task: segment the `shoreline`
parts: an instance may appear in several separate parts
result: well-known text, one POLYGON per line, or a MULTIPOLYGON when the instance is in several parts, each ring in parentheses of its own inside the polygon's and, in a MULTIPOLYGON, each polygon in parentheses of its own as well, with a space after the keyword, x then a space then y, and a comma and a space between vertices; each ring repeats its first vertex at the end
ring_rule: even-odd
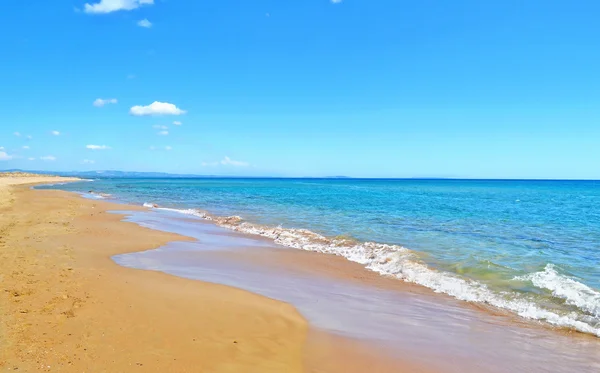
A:
MULTIPOLYGON (((416 292, 438 296, 448 297, 461 303, 463 307, 480 310, 493 315, 501 315, 525 326, 534 327, 542 326, 560 334, 576 333, 600 339, 600 329, 592 324, 587 324, 567 314, 556 312, 551 308, 547 309, 528 298, 503 298, 501 294, 491 290, 483 283, 432 268, 410 256, 415 252, 400 245, 361 241, 353 238, 324 236, 318 233, 302 228, 286 228, 263 225, 246 221, 237 215, 229 216, 215 215, 204 210, 192 208, 165 208, 153 203, 143 203, 144 207, 181 214, 182 218, 190 216, 243 235, 250 235, 289 248, 318 255, 340 257, 380 279, 384 282, 391 279, 397 283, 392 286, 397 289, 403 286, 416 292), (358 258, 348 256, 346 252, 350 248, 359 248, 358 258), (382 250, 386 252, 390 247, 394 250, 385 254, 383 258, 377 257, 380 253, 373 253, 382 250), (399 273, 395 273, 398 267, 402 267, 399 273), (394 252, 398 248, 400 253, 394 252), (404 250, 410 254, 405 255, 404 250)), ((360 281, 364 281, 366 276, 361 276, 360 281)), ((377 287, 379 280, 374 280, 377 287)))
MULTIPOLYGON (((15 242, 30 240, 29 231, 47 254, 50 243, 57 245, 59 256, 42 255, 47 262, 20 278, 24 289, 8 289, 8 295, 17 290, 15 303, 40 296, 31 292, 32 276, 38 276, 40 268, 55 281, 44 288, 46 301, 33 310, 13 309, 12 315, 25 319, 37 312, 38 322, 24 323, 30 329, 32 324, 39 335, 21 342, 20 349, 13 349, 13 355, 32 345, 53 356, 61 371, 80 371, 90 367, 91 361, 98 361, 110 371, 121 371, 131 364, 132 350, 138 360, 152 361, 152 368, 140 361, 148 371, 193 371, 192 366, 210 366, 209 371, 232 371, 365 372, 506 372, 518 367, 523 371, 542 371, 549 365, 557 372, 588 371, 600 365, 597 338, 533 323, 513 322, 505 315, 492 314, 445 295, 436 294, 426 288, 381 276, 341 257, 268 245, 266 239, 228 230, 213 223, 142 207, 85 198, 81 194, 57 190, 36 190, 22 186, 12 189, 15 194, 13 210, 0 209, 0 228, 8 218, 24 224, 15 242), (158 254, 168 261, 173 258, 172 247, 187 247, 184 267, 199 260, 212 271, 222 271, 227 276, 236 276, 235 263, 253 267, 263 273, 271 272, 271 283, 280 283, 288 292, 274 296, 251 286, 165 271, 158 256, 158 267, 143 265, 144 256, 158 254), (306 315, 304 306, 287 296, 298 291, 295 274, 326 281, 320 288, 336 297, 348 295, 348 308, 314 309, 306 315), (234 256, 226 252, 204 253, 193 245, 226 246, 230 236, 256 241, 234 256), (220 344, 225 334, 252 347, 252 352, 234 369, 223 364, 238 352, 218 347, 231 347, 232 339, 220 344), (389 342, 363 334, 370 323, 392 338, 389 342), (65 284, 74 284, 80 295, 49 294, 65 284), (198 322, 202 326, 192 337, 194 346, 179 340, 198 322), (342 329, 323 327, 323 316, 338 318, 342 329), (78 259, 79 267, 69 265, 66 272, 56 270, 66 257, 78 259), (123 265, 115 257, 142 258, 142 265, 123 265), (360 286, 375 293, 344 293, 343 287, 360 286), (295 331, 272 329, 272 323, 283 318, 285 326, 295 331), (285 349, 285 354, 263 349, 265 342, 285 349), (67 241, 66 246, 54 235, 48 235, 48 226, 62 232, 57 236, 67 241), (194 347, 212 351, 199 361, 194 347), (201 236, 202 227, 213 227, 215 235, 201 236), (148 216, 150 224, 141 224, 134 216, 148 216), (189 225, 183 232, 171 229, 179 224, 189 225), (65 324, 80 323, 79 327, 65 328, 59 321, 65 324), (86 343, 67 343, 75 336, 86 343), (179 357, 170 362, 174 345, 179 357), (104 301, 90 302, 92 293, 104 301), (124 306, 136 304, 136 314, 124 306), (243 339, 237 336, 242 330, 250 333, 243 339), (109 331, 108 335, 97 336, 97 330, 109 331), (104 337, 113 342, 106 349, 104 337), (71 274, 79 274, 75 282, 69 278, 71 274), (115 360, 115 351, 125 355, 115 360), (59 314, 54 303, 62 303, 59 314), (30 219, 18 219, 25 212, 30 219), (36 330, 47 323, 54 326, 36 330), (277 362, 268 356, 277 353, 277 362), (248 332, 246 323, 256 328, 248 332), (314 311, 324 313, 315 319, 314 311), (348 333, 348 326, 359 334, 348 333), (4 211, 16 214, 12 219, 4 211), (89 346, 97 352, 89 354, 89 346)), ((12 264, 24 260, 28 266, 40 257, 40 247, 36 252, 19 252, 12 264)), ((319 304, 330 296, 319 291, 307 294, 319 304)), ((33 361, 40 360, 40 351, 33 350, 33 361)), ((0 355, 0 361, 7 365, 9 354, 0 355)), ((22 275, 27 266, 17 266, 22 275)), ((242 273, 242 281, 252 280, 242 273)), ((30 356, 21 361, 32 362, 30 356)))
POLYGON ((265 239, 230 231, 209 222, 189 218, 183 219, 171 212, 149 211, 141 213, 131 212, 127 221, 170 232, 175 232, 196 238, 196 242, 168 244, 160 249, 115 257, 117 263, 132 268, 157 270, 181 277, 229 285, 293 304, 311 323, 324 330, 362 340, 382 351, 386 349, 400 356, 410 356, 412 360, 424 361, 436 371, 485 372, 509 372, 518 367, 523 371, 543 371, 543 366, 553 366, 555 372, 588 371, 593 366, 600 366, 597 338, 587 334, 558 329, 538 322, 529 322, 515 315, 493 312, 414 285, 383 277, 341 257, 268 245, 265 239), (216 239, 226 241, 217 248, 211 247, 216 239), (296 295, 281 290, 293 288, 296 295), (340 301, 330 300, 341 296, 346 299, 340 301), (449 359, 453 362, 450 367, 446 363, 449 359), (529 354, 523 355, 522 350, 528 350, 529 354))
MULTIPOLYGON (((295 261, 304 254, 313 259, 319 256, 325 258, 323 261, 309 260, 311 266, 315 264, 321 264, 327 261, 342 259, 342 266, 356 269, 357 275, 347 269, 342 277, 331 272, 331 267, 323 267, 319 274, 336 277, 344 281, 353 281, 359 283, 367 283, 372 286, 399 291, 408 291, 429 296, 472 310, 485 313, 494 317, 500 317, 506 319, 508 323, 521 325, 525 328, 541 328, 562 336, 567 335, 585 339, 590 338, 600 343, 600 336, 591 331, 583 331, 573 325, 567 325, 541 318, 522 315, 514 309, 504 307, 485 300, 469 300, 441 290, 374 269, 363 263, 336 252, 323 251, 296 247, 295 243, 290 245, 286 242, 280 242, 280 236, 285 236, 289 232, 305 232, 316 239, 317 245, 320 238, 336 246, 336 240, 340 240, 342 245, 349 245, 373 244, 384 247, 398 247, 412 252, 412 250, 393 244, 360 241, 354 238, 325 236, 303 228, 285 228, 262 225, 246 221, 238 216, 226 216, 216 215, 202 209, 190 208, 166 208, 153 203, 146 202, 139 206, 128 201, 120 200, 109 194, 90 190, 90 192, 72 192, 83 198, 89 193, 97 201, 113 202, 125 207, 129 206, 142 207, 149 210, 167 211, 181 215, 181 219, 196 218, 207 224, 211 224, 225 229, 232 233, 244 236, 250 236, 260 240, 297 251, 294 257, 295 261), (244 224, 248 224, 252 229, 248 232, 244 224)), ((289 270, 293 271, 306 267, 300 266, 289 266, 289 270)), ((271 258, 263 257, 259 260, 269 262, 271 258)), ((245 260, 254 260, 250 256, 245 260)), ((553 314, 552 317, 561 317, 553 314)), ((531 309, 526 309, 527 314, 531 309)))
MULTIPOLYGON (((9 187, 8 203, 1 204, 2 254, 3 291, 0 366, 6 369, 80 371, 100 366, 106 371, 126 371, 136 366, 148 371, 194 371, 194 367, 203 367, 210 371, 293 371, 336 372, 352 367, 378 366, 379 372, 396 370, 423 371, 395 360, 380 362, 362 344, 332 336, 314 339, 314 333, 307 345, 308 324, 291 305, 227 286, 190 280, 151 271, 134 270, 120 266, 111 260, 111 256, 156 248, 169 242, 185 240, 185 237, 144 228, 121 221, 123 216, 106 212, 125 207, 102 201, 85 199, 68 192, 30 189, 32 179, 27 186, 9 187), (324 350, 329 352, 325 357, 314 352, 324 350)), ((146 210, 136 206, 127 206, 138 211, 146 210)))

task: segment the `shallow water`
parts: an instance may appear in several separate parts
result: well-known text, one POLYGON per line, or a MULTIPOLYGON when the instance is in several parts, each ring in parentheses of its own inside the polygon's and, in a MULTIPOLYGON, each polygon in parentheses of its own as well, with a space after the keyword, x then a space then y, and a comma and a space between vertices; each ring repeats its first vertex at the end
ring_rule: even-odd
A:
POLYGON ((600 335, 600 230, 600 183, 592 181, 492 181, 456 180, 216 179, 115 179, 56 186, 60 189, 109 193, 121 200, 140 204, 148 202, 203 217, 208 210, 212 220, 235 230, 269 237, 286 246, 341 255, 378 272, 422 285, 467 301, 484 303, 512 311, 524 317, 600 335), (222 220, 216 216, 239 215, 243 220, 222 220))
POLYGON ((510 318, 495 316, 465 307, 450 298, 406 292, 387 290, 320 276, 304 275, 281 268, 263 266, 259 264, 233 260, 228 256, 212 255, 221 252, 262 251, 268 256, 271 250, 290 250, 259 238, 238 234, 198 219, 182 219, 176 212, 156 211, 130 213, 127 219, 145 227, 173 232, 196 238, 198 242, 173 242, 159 249, 115 256, 114 260, 121 265, 135 268, 161 271, 182 277, 230 285, 293 304, 313 325, 324 330, 351 337, 370 340, 383 346, 398 356, 410 356, 414 360, 448 372, 482 371, 489 372, 511 372, 518 371, 541 372, 593 372, 600 368, 600 341, 592 337, 566 336, 543 327, 534 325, 525 327, 512 323, 510 318))

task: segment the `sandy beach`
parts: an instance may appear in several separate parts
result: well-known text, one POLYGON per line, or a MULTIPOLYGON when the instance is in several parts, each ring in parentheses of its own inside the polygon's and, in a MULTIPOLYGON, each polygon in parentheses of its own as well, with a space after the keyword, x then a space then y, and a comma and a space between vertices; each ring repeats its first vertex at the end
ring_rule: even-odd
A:
MULTIPOLYGON (((68 192, 29 189, 31 184, 70 181, 51 177, 1 177, 0 182, 0 268, 2 289, 0 305, 0 368, 7 371, 118 372, 137 370, 153 372, 300 372, 425 371, 391 359, 383 359, 361 343, 312 330, 302 316, 290 305, 234 288, 184 279, 157 272, 137 270, 121 267, 109 259, 112 255, 156 248, 170 241, 189 238, 143 228, 131 223, 121 222, 122 216, 106 212, 110 210, 122 210, 124 206, 84 199, 68 192)), ((128 205, 130 211, 143 208, 128 205)))
POLYGON ((347 373, 428 372, 453 373, 600 373, 600 167, 600 130, 595 102, 599 101, 599 1, 526 3, 506 1, 357 1, 347 0, 239 2, 179 0, 81 0, 65 3, 5 1, 0 78, 4 88, 0 137, 0 372, 66 372, 347 373))

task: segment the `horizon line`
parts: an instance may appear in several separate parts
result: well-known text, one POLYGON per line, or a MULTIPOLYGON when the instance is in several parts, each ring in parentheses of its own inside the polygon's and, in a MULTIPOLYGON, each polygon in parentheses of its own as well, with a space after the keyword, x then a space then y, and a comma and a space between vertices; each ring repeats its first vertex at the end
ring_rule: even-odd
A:
POLYGON ((143 174, 152 175, 157 175, 150 178, 205 178, 270 179, 343 179, 366 180, 440 180, 483 181, 600 181, 600 179, 585 179, 553 178, 491 178, 469 177, 449 177, 427 176, 399 177, 368 177, 339 175, 333 176, 276 176, 262 175, 258 176, 242 175, 227 175, 175 173, 156 171, 131 171, 109 170, 71 171, 50 171, 36 170, 9 169, 5 170, 0 170, 0 172, 24 172, 29 173, 52 174, 59 176, 66 174, 83 174, 90 174, 97 173, 100 178, 103 173, 142 174, 138 176, 133 175, 115 176, 107 176, 104 178, 142 178, 143 174))

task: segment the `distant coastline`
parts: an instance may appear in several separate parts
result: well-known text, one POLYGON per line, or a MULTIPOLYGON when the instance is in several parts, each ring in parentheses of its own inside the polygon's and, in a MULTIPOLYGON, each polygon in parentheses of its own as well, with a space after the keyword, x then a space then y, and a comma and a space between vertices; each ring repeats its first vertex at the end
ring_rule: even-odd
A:
POLYGON ((129 171, 107 170, 81 171, 51 171, 35 170, 13 169, 7 169, 0 172, 16 172, 67 177, 76 177, 86 179, 95 179, 126 178, 137 179, 141 178, 156 179, 203 179, 207 178, 222 179, 292 179, 341 180, 430 180, 434 181, 438 180, 457 181, 577 181, 598 182, 598 179, 540 179, 534 178, 530 179, 524 178, 482 178, 454 177, 357 177, 340 175, 338 176, 272 176, 264 175, 252 176, 230 175, 198 174, 181 174, 161 172, 143 172, 129 171))

